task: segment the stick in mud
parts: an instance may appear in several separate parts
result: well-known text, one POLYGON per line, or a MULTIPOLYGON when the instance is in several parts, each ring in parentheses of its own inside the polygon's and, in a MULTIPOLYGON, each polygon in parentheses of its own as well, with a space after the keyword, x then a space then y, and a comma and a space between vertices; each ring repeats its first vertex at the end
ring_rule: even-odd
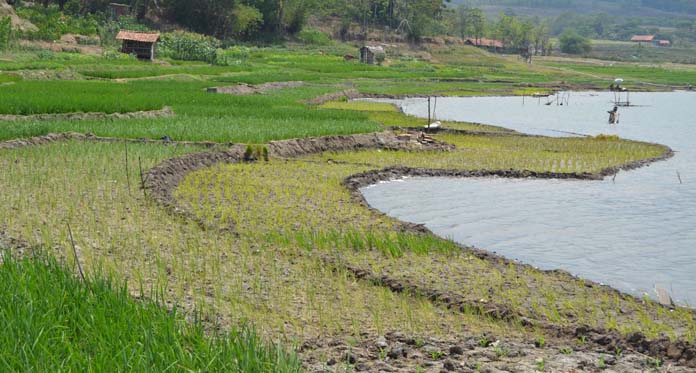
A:
POLYGON ((129 173, 129 169, 128 150, 128 146, 127 142, 124 142, 125 150, 125 165, 127 181, 127 184, 129 195, 131 191, 131 187, 129 173))
POLYGON ((75 243, 72 231, 69 223, 66 223, 67 225, 68 230, 71 243, 75 260, 76 263, 79 271, 79 273, 84 283, 89 287, 80 263, 75 243))
POLYGON ((144 196, 147 197, 146 189, 145 186, 145 182, 143 174, 141 158, 142 157, 138 156, 138 162, 141 185, 141 188, 143 191, 144 196))

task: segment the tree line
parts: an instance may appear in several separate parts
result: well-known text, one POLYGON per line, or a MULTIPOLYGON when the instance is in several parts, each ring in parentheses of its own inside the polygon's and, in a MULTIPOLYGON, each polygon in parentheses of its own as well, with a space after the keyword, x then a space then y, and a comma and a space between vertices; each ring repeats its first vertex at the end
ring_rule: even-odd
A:
MULTIPOLYGON (((41 0, 37 2, 45 7, 55 5, 62 11, 74 14, 108 14, 110 2, 129 6, 133 15, 140 21, 145 21, 149 16, 165 22, 180 25, 193 31, 221 38, 252 39, 296 34, 304 27, 309 16, 338 18, 344 25, 357 24, 364 31, 374 27, 398 30, 414 40, 434 31, 440 22, 450 0, 41 0)), ((22 0, 14 0, 15 4, 22 0)))

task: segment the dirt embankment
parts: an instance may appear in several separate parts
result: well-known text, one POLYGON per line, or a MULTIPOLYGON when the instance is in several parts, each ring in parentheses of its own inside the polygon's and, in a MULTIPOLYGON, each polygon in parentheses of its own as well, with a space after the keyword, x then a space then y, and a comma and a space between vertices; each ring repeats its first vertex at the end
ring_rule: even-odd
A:
POLYGON ((300 87, 305 85, 305 83, 301 81, 292 81, 288 82, 274 82, 257 85, 252 85, 243 83, 237 85, 229 86, 211 87, 207 89, 207 92, 234 95, 244 95, 261 94, 280 89, 300 87))
POLYGON ((369 99, 392 99, 415 98, 424 98, 437 96, 437 94, 431 95, 411 95, 413 94, 406 95, 382 94, 362 93, 354 89, 349 89, 336 92, 325 94, 304 102, 310 105, 320 105, 328 102, 340 100, 369 99))
POLYGON ((169 107, 166 106, 159 110, 143 111, 120 113, 88 112, 84 113, 79 112, 75 113, 45 114, 25 115, 0 115, 0 121, 37 121, 60 120, 105 120, 128 119, 148 119, 172 117, 175 115, 174 111, 169 107))
POLYGON ((417 134, 409 134, 397 135, 392 132, 377 133, 322 137, 294 139, 270 142, 268 146, 270 155, 277 158, 290 158, 330 151, 351 151, 369 149, 401 150, 410 151, 448 151, 455 148, 451 145, 436 141, 428 137, 419 138, 417 134))
POLYGON ((210 148, 225 145, 220 143, 208 142, 182 141, 174 141, 170 139, 162 139, 158 140, 150 139, 130 139, 103 137, 96 136, 92 134, 86 134, 71 132, 63 133, 50 133, 46 135, 20 139, 0 141, 0 149, 15 149, 32 146, 45 145, 52 143, 73 140, 118 143, 151 144, 176 145, 183 145, 198 146, 210 148))

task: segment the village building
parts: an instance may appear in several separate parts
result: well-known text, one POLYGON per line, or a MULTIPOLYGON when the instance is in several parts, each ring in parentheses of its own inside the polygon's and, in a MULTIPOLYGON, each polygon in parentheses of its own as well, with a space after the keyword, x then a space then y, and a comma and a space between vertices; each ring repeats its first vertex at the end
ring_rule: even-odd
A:
POLYGON ((631 38, 631 42, 644 43, 653 43, 656 39, 657 38, 653 35, 636 35, 631 38))
POLYGON ((496 52, 498 53, 504 51, 504 43, 500 41, 492 39, 480 38, 476 39, 472 38, 468 38, 463 42, 467 45, 474 46, 480 48, 486 49, 490 52, 496 52))
POLYGON ((384 48, 380 46, 365 46, 359 49, 359 56, 360 54, 359 60, 361 63, 373 65, 377 63, 381 63, 386 55, 384 48))
POLYGON ((133 32, 129 31, 120 31, 116 37, 117 40, 121 40, 123 44, 122 45, 121 52, 128 54, 134 54, 139 59, 154 61, 156 57, 156 45, 160 38, 160 33, 133 32))
POLYGON ((631 38, 631 42, 644 43, 648 43, 663 47, 668 47, 672 45, 672 41, 665 39, 657 39, 657 37, 653 35, 636 35, 631 38))

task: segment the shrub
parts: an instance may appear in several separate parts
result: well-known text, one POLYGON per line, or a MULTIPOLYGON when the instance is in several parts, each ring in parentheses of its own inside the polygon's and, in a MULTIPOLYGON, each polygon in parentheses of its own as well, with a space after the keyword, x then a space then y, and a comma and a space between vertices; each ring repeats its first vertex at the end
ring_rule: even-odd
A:
POLYGON ((591 45, 590 40, 580 35, 573 31, 566 31, 560 38, 560 48, 563 53, 574 54, 586 54, 590 52, 592 48, 591 45))
POLYGON ((52 41, 60 39, 62 35, 70 33, 85 35, 96 35, 98 32, 98 25, 97 18, 92 15, 74 16, 67 15, 60 11, 57 6, 42 7, 42 6, 21 7, 16 10, 19 16, 28 20, 38 27, 38 31, 28 31, 24 33, 24 37, 35 40, 41 40, 52 41))
POLYGON ((328 35, 318 30, 312 29, 305 29, 298 33, 298 40, 305 44, 310 45, 318 45, 323 46, 332 44, 332 41, 328 35))
POLYGON ((0 50, 10 49, 9 48, 13 38, 13 31, 11 19, 8 15, 7 17, 0 18, 0 50))
POLYGON ((226 66, 240 65, 245 63, 249 53, 249 49, 245 47, 241 46, 238 46, 225 49, 216 49, 216 57, 214 63, 215 65, 226 66))
POLYGON ((217 39, 204 35, 188 32, 175 32, 163 34, 159 46, 161 56, 178 60, 193 61, 201 61, 213 64, 217 61, 218 49, 220 44, 217 39))
POLYGON ((120 17, 118 21, 110 21, 103 23, 99 29, 99 34, 101 45, 110 45, 116 43, 115 37, 120 30, 141 31, 149 31, 150 29, 146 26, 138 23, 136 19, 132 17, 127 17, 120 17))

